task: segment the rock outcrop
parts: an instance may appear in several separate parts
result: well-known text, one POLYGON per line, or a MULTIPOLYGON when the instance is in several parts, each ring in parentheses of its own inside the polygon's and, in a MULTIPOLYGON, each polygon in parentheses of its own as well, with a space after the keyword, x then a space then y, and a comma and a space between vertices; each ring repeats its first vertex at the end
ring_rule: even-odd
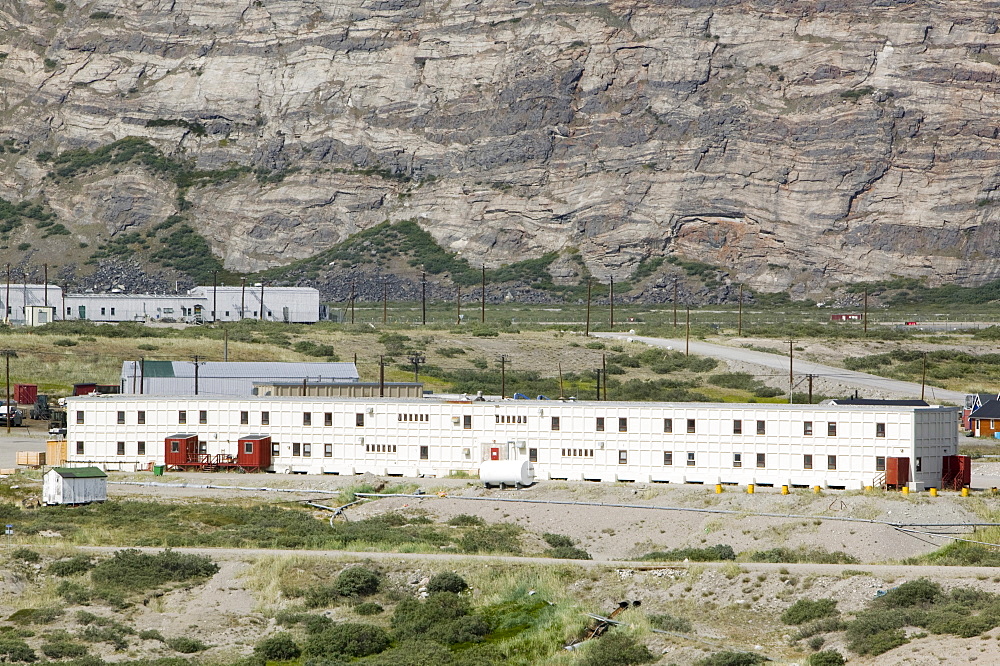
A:
POLYGON ((165 153, 211 170, 238 163, 259 173, 187 190, 188 216, 232 271, 256 270, 308 256, 383 220, 415 219, 445 247, 491 266, 577 247, 593 276, 626 279, 643 258, 673 254, 728 267, 732 276, 760 290, 816 291, 831 284, 901 275, 972 285, 1000 277, 1000 153, 997 1, 929 3, 912 0, 694 0, 533 3, 516 0, 98 0, 94 2, 25 0, 0 4, 0 137, 12 149, 0 154, 0 198, 47 200, 79 242, 149 227, 176 211, 176 185, 133 162, 53 182, 36 153, 105 145, 127 136, 144 137, 165 153))

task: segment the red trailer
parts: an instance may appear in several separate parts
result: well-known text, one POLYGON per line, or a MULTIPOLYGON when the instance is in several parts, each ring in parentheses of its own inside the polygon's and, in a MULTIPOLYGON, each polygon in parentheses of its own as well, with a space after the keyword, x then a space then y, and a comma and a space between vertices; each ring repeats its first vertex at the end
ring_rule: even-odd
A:
POLYGON ((194 434, 182 434, 173 435, 165 438, 165 447, 164 460, 166 465, 175 467, 196 466, 201 466, 199 451, 198 436, 194 434))
POLYGON ((80 383, 73 386, 73 396, 84 396, 96 392, 102 394, 121 394, 121 387, 118 385, 106 385, 94 383, 80 383))
POLYGON ((943 456, 942 489, 948 489, 959 490, 964 487, 968 487, 971 483, 971 457, 956 455, 954 456, 943 456))
POLYGON ((247 435, 238 439, 237 465, 245 471, 263 471, 271 465, 271 437, 266 435, 247 435))
POLYGON ((14 389, 14 399, 17 404, 33 404, 37 401, 38 389, 37 385, 31 384, 15 384, 14 389))

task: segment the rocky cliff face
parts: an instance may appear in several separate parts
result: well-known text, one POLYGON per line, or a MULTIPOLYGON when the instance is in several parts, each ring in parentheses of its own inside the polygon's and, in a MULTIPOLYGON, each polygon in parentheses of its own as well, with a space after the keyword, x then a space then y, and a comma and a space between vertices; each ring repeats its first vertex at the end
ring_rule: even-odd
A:
MULTIPOLYGON (((491 266, 578 247, 593 276, 625 279, 643 258, 674 254, 724 266, 756 289, 807 292, 835 283, 903 275, 971 285, 1000 277, 1000 185, 998 1, 929 3, 912 0, 691 0, 537 3, 514 0, 67 0, 0 3, 0 142, 0 198, 47 201, 71 234, 33 243, 63 247, 157 224, 177 210, 176 185, 139 164, 101 165, 68 179, 43 179, 49 168, 35 160, 37 152, 100 147, 127 136, 145 137, 167 155, 192 160, 200 170, 244 164, 259 173, 189 188, 185 213, 231 270, 251 271, 306 257, 382 220, 415 219, 444 246, 491 266)), ((11 243, 32 238, 30 227, 13 232, 11 243)))

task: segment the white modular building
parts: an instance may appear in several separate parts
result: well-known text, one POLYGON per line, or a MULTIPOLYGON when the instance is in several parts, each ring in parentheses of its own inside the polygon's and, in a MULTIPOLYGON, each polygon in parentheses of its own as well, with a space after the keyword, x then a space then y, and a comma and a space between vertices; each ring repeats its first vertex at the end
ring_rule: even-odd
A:
POLYGON ((48 312, 47 308, 54 308, 57 312, 62 298, 62 290, 59 286, 50 284, 0 284, 0 308, 5 308, 0 311, 6 312, 5 321, 13 325, 35 325, 48 322, 38 321, 38 309, 42 309, 48 312))
POLYGON ((123 361, 120 384, 121 394, 132 394, 202 396, 206 398, 216 396, 251 396, 259 394, 259 383, 287 383, 300 387, 304 385, 329 383, 350 384, 359 382, 359 372, 353 362, 232 362, 152 361, 123 361))
POLYGON ((43 477, 43 488, 42 499, 44 505, 84 504, 103 501, 107 501, 107 475, 100 467, 52 467, 43 477))
POLYGON ((941 407, 542 401, 525 400, 448 402, 429 399, 274 397, 208 399, 199 397, 109 396, 68 398, 68 465, 95 465, 114 470, 138 470, 165 461, 165 439, 180 433, 196 438, 199 454, 232 457, 241 437, 271 437, 270 471, 290 473, 446 476, 457 471, 476 473, 483 460, 526 460, 533 463, 536 479, 714 484, 816 486, 855 489, 882 483, 888 461, 905 465, 911 490, 940 486, 947 458, 958 454, 955 408, 941 407))

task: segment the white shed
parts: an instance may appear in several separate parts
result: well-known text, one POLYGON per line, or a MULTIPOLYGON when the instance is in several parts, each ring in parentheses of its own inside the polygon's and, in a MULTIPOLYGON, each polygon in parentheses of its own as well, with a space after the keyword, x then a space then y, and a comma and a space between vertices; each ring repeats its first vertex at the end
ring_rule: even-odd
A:
POLYGON ((76 468, 54 467, 43 476, 43 504, 48 505, 71 504, 83 504, 107 500, 107 474, 98 467, 82 467, 76 468))

